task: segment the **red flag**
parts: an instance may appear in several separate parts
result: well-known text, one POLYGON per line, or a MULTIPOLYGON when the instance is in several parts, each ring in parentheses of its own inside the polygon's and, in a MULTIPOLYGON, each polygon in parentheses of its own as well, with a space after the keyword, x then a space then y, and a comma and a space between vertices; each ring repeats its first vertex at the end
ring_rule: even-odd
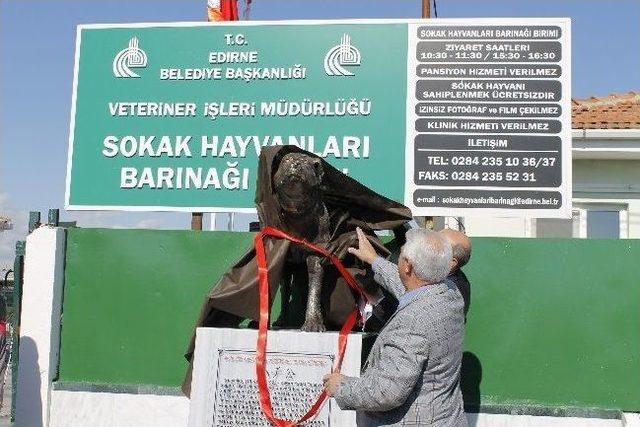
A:
POLYGON ((239 20, 237 0, 208 0, 207 4, 208 20, 209 22, 224 21, 235 21, 239 20))

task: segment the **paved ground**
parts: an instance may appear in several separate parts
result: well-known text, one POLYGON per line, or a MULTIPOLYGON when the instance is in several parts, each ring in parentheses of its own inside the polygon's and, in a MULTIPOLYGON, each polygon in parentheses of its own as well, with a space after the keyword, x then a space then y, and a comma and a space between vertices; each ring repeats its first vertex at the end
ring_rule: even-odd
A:
POLYGON ((10 417, 12 400, 12 380, 9 356, 10 352, 10 343, 9 345, 3 346, 0 352, 0 427, 11 427, 10 417))
POLYGON ((0 408, 0 427, 10 427, 11 425, 10 419, 11 403, 12 399, 11 386, 11 374, 10 369, 7 375, 2 398, 2 405, 0 408))

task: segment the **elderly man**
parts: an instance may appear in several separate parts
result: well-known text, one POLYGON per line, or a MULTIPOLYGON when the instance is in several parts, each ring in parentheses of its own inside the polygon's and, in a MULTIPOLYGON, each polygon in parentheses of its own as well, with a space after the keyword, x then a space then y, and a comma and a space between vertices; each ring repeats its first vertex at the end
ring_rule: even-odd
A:
POLYGON ((464 330, 463 301, 453 283, 445 280, 451 267, 452 249, 448 240, 441 234, 421 229, 410 230, 407 234, 407 241, 401 250, 398 267, 378 256, 362 231, 358 229, 359 247, 348 251, 363 261, 371 264, 378 283, 399 299, 398 307, 380 333, 370 353, 360 378, 347 377, 340 374, 331 374, 324 377, 326 389, 342 409, 356 410, 358 426, 431 426, 467 426, 459 384, 464 330))

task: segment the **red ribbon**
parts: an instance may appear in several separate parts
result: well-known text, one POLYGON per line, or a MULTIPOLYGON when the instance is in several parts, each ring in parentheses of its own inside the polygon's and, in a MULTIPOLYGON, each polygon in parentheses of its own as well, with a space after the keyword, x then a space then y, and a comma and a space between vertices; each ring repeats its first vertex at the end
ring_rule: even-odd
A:
MULTIPOLYGON (((265 236, 288 240, 296 244, 301 245, 318 253, 329 259, 352 289, 362 295, 362 291, 352 276, 337 257, 326 250, 307 241, 288 234, 278 229, 268 226, 255 236, 254 241, 258 270, 259 292, 259 307, 260 311, 256 355, 256 371, 259 394, 259 400, 262 411, 266 418, 274 425, 278 427, 293 427, 314 417, 327 398, 326 390, 322 391, 315 402, 303 417, 296 421, 280 419, 273 414, 271 399, 266 376, 266 356, 267 334, 269 319, 269 295, 268 272, 264 241, 265 236)), ((348 336, 358 318, 358 309, 354 308, 347 318, 339 333, 337 358, 332 373, 340 371, 346 347, 348 336)))

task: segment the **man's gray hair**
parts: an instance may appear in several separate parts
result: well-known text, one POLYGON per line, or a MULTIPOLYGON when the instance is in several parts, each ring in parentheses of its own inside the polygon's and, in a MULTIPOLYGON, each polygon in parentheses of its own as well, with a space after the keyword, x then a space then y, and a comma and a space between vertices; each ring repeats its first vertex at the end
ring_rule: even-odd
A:
POLYGON ((449 240, 439 233, 420 228, 410 229, 406 234, 406 242, 401 251, 401 256, 405 257, 412 265, 416 275, 421 279, 431 283, 441 282, 447 277, 450 269, 450 263, 452 259, 452 248, 449 240))

